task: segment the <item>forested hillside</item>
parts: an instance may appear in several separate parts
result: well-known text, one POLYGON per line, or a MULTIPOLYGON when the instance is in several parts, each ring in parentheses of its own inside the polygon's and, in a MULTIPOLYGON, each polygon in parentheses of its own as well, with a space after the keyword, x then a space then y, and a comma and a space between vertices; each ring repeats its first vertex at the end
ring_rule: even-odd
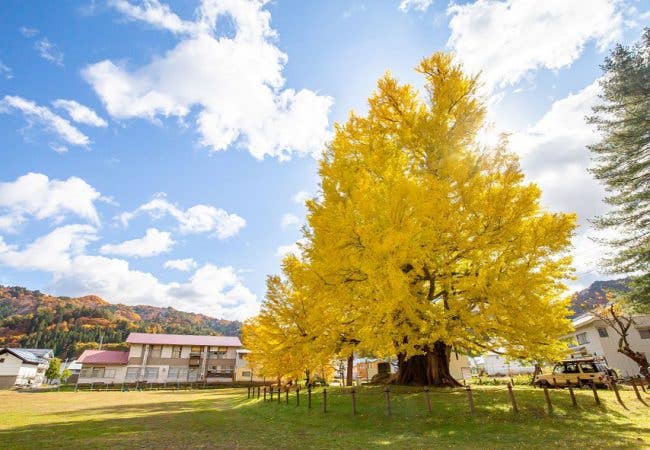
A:
POLYGON ((574 317, 578 317, 597 306, 606 303, 606 294, 608 291, 613 293, 618 292, 626 292, 628 288, 629 279, 618 279, 617 280, 595 281, 589 287, 574 294, 571 303, 571 308, 574 312, 574 317))
POLYGON ((241 322, 216 319, 203 315, 178 311, 172 308, 164 308, 149 306, 131 306, 120 304, 111 304, 96 296, 87 296, 78 298, 56 297, 19 287, 8 287, 0 286, 0 346, 13 346, 37 348, 53 348, 56 356, 64 359, 76 357, 83 349, 96 347, 103 336, 104 348, 119 349, 131 331, 148 332, 189 334, 240 335, 241 322))

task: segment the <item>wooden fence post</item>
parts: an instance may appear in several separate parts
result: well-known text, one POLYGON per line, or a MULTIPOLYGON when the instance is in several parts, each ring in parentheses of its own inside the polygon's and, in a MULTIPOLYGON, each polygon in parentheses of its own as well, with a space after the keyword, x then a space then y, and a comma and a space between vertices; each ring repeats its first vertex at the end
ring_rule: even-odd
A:
POLYGON ((567 380, 567 385, 573 406, 575 407, 579 406, 577 404, 577 400, 575 396, 571 382, 567 380))
POLYGON ((287 386, 285 392, 286 402, 287 406, 289 403, 289 394, 290 388, 291 387, 287 386))
POLYGON ((614 392, 618 402, 622 406, 626 409, 627 409, 621 398, 618 388, 615 382, 611 380, 608 377, 607 381, 609 386, 614 392))
POLYGON ((327 390, 325 387, 323 390, 323 413, 326 413, 327 411, 327 390))
POLYGON ((350 392, 351 392, 352 406, 353 415, 356 415, 356 399, 355 390, 353 387, 350 392))
POLYGON ((308 386, 308 409, 310 409, 312 408, 311 393, 311 386, 308 386))
POLYGON ((644 393, 646 392, 645 383, 644 384, 644 380, 639 374, 638 378, 640 382, 640 384, 644 393))
POLYGON ((266 401, 267 392, 267 388, 268 387, 264 386, 263 393, 263 401, 266 401))
POLYGON ((278 384, 277 399, 278 404, 282 403, 281 402, 281 386, 279 385, 278 384))
POLYGON ((553 408, 548 390, 548 388, 545 384, 543 387, 543 389, 545 398, 547 405, 549 415, 551 415, 553 412, 553 408))
POLYGON ((514 414, 518 414, 518 409, 515 397, 513 392, 512 385, 513 384, 509 383, 507 385, 508 392, 512 405, 513 412, 514 414))
POLYGON ((636 384, 636 380, 634 379, 632 379, 632 385, 635 392, 635 394, 638 400, 644 403, 645 403, 641 396, 641 395, 636 384))
POLYGON ((390 394, 390 390, 388 386, 387 385, 384 389, 386 400, 386 408, 387 416, 391 416, 391 411, 390 394))
POLYGON ((296 387, 296 406, 299 406, 300 402, 300 387, 298 384, 296 387))
POLYGON ((261 389, 259 385, 257 388, 257 397, 259 400, 260 396, 260 391, 261 389))
POLYGON ((247 398, 251 399, 250 398, 250 392, 251 388, 250 385, 247 389, 247 398))
POLYGON ((591 386, 595 401, 596 405, 600 405, 600 400, 597 392, 597 388, 595 383, 592 379, 591 384, 591 386))
POLYGON ((431 413, 431 404, 430 399, 429 388, 427 385, 425 388, 424 386, 425 400, 426 408, 428 413, 431 413))
POLYGON ((465 387, 466 392, 468 401, 469 409, 470 414, 473 415, 475 410, 474 405, 473 394, 470 386, 469 385, 465 387))

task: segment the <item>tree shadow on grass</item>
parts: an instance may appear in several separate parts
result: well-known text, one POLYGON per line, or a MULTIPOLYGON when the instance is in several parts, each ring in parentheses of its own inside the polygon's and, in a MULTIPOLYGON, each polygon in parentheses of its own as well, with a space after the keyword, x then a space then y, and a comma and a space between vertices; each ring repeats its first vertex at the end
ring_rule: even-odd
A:
MULTIPOLYGON (((502 392, 489 392, 485 395, 477 395, 477 412, 472 418, 466 410, 462 392, 451 396, 431 395, 432 411, 430 415, 425 411, 422 394, 410 394, 394 398, 391 418, 386 416, 384 396, 360 395, 358 415, 352 416, 350 397, 346 395, 331 395, 327 414, 322 413, 322 397, 319 391, 313 396, 313 410, 307 410, 304 396, 300 406, 296 406, 294 396, 286 406, 284 395, 279 404, 247 399, 245 392, 241 395, 208 395, 184 401, 180 392, 178 401, 151 402, 157 395, 147 395, 144 403, 94 407, 71 411, 65 420, 14 428, 0 431, 0 448, 23 448, 63 447, 76 448, 140 448, 145 447, 186 448, 359 448, 393 446, 418 448, 436 446, 493 447, 509 446, 544 447, 549 445, 575 447, 639 447, 645 443, 637 437, 649 435, 650 429, 625 420, 625 415, 595 408, 564 411, 565 403, 557 394, 557 414, 550 417, 538 411, 537 397, 520 394, 522 413, 516 418, 509 412, 502 392)), ((83 397, 71 393, 67 401, 83 401, 83 397)), ((580 395, 580 400, 587 402, 588 397, 580 395)))

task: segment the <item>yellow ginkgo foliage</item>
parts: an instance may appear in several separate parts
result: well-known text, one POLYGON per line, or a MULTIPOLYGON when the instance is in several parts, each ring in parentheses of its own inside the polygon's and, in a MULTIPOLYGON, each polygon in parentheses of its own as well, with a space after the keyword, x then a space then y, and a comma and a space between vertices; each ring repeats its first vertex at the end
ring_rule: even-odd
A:
MULTIPOLYGON (((409 85, 401 85, 388 74, 379 80, 377 91, 370 97, 367 115, 351 115, 345 124, 336 125, 335 134, 320 163, 321 194, 308 202, 308 221, 301 258, 282 267, 286 278, 296 279, 294 264, 300 264, 300 283, 293 283, 280 303, 310 324, 313 340, 284 335, 286 324, 262 324, 264 312, 247 327, 247 334, 268 327, 283 336, 268 344, 277 351, 286 342, 300 342, 305 355, 313 354, 316 359, 358 351, 399 358, 399 382, 409 384, 456 385, 448 370, 451 351, 475 352, 498 348, 511 357, 533 360, 560 358, 567 346, 558 339, 571 330, 563 281, 571 276, 571 259, 567 253, 575 224, 574 214, 551 213, 540 206, 540 189, 534 184, 526 183, 516 156, 508 151, 505 138, 495 147, 482 146, 476 137, 484 122, 485 108, 477 92, 478 78, 466 75, 449 54, 437 53, 422 61, 417 69, 425 78, 425 98, 409 85), (304 299, 300 306, 293 297, 304 299)), ((270 286, 265 308, 275 303, 276 296, 270 286)))

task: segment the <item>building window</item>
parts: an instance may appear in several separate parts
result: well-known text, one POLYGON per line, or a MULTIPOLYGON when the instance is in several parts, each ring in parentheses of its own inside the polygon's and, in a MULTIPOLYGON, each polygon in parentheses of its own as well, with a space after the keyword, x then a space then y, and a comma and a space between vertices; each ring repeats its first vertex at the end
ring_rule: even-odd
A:
POLYGON ((210 347, 210 357, 220 359, 226 358, 227 351, 227 347, 210 347))
POLYGON ((641 339, 650 339, 650 328, 645 328, 647 329, 639 329, 639 334, 641 339))
POLYGON ((252 374, 251 373, 250 371, 243 371, 242 373, 242 377, 245 377, 250 378, 252 374))
POLYGON ((598 333, 600 337, 607 337, 609 336, 606 327, 600 327, 598 328, 597 329, 598 333))
POLYGON ((198 353, 200 354, 202 350, 202 347, 198 346, 192 346, 191 349, 191 354, 198 353))
POLYGON ((181 358, 182 350, 182 346, 172 346, 172 358, 181 358))
POLYGON ((162 347, 161 345, 153 345, 151 349, 150 357, 153 358, 159 358, 161 357, 162 347))
POLYGON ((5 362, 5 358, 0 358, 0 363, 4 363, 5 362))
POLYGON ((188 369, 185 367, 170 367, 169 370, 167 379, 170 381, 185 381, 188 377, 188 369))
POLYGON ((194 369, 190 369, 188 373, 188 381, 197 381, 199 378, 199 373, 198 371, 194 369))
POLYGON ((127 369, 126 376, 126 380, 137 380, 138 376, 140 372, 140 368, 138 367, 128 367, 127 369))
POLYGON ((159 369, 158 367, 148 367, 146 368, 145 369, 145 379, 148 381, 154 381, 158 379, 158 375, 159 369))
POLYGON ((585 332, 581 333, 580 333, 575 336, 576 340, 579 345, 583 345, 589 343, 588 339, 587 338, 587 333, 585 332))

